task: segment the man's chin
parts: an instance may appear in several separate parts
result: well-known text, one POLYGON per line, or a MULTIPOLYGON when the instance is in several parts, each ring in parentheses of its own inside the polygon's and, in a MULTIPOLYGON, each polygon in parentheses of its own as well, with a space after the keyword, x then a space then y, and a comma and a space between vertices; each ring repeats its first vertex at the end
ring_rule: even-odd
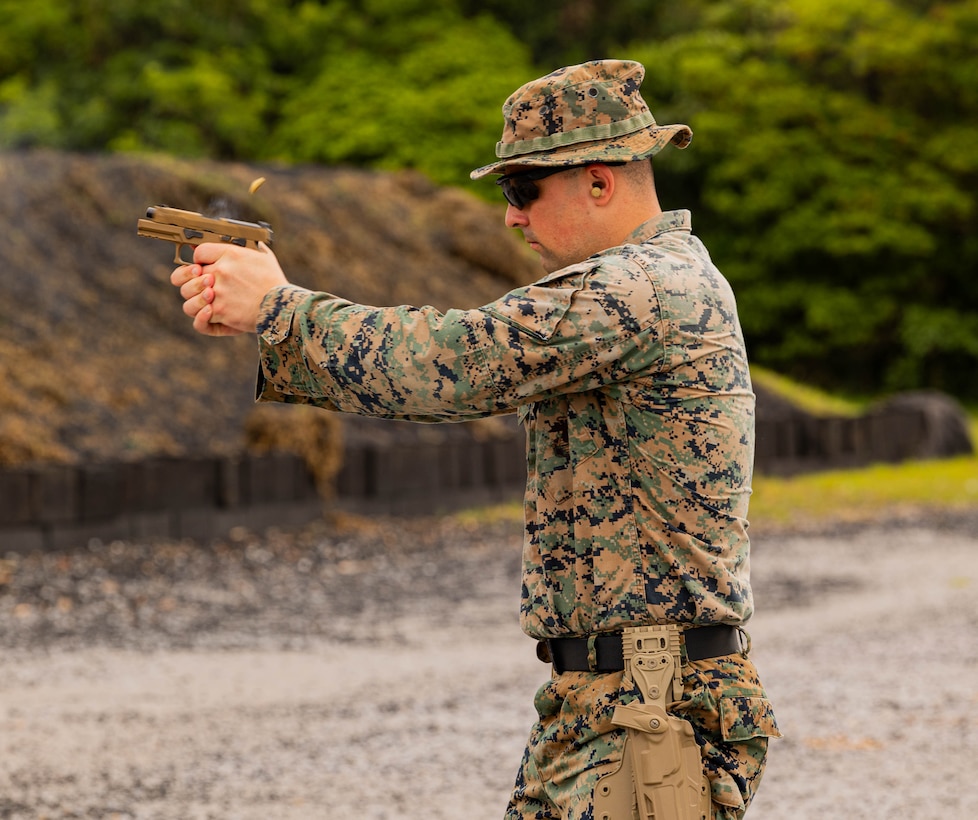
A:
POLYGON ((531 247, 537 254, 542 268, 548 273, 558 270, 561 266, 548 254, 544 250, 541 246, 535 244, 531 247))
POLYGON ((548 273, 552 273, 566 266, 563 263, 550 257, 545 257, 541 256, 540 260, 542 268, 548 273))

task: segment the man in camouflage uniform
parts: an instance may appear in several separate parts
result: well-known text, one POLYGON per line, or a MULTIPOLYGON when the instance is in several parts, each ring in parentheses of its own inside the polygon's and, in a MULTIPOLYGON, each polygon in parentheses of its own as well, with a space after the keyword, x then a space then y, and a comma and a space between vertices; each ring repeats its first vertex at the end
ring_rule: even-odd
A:
POLYGON ((506 818, 593 820, 596 783, 622 766, 627 731, 613 722, 615 708, 641 697, 622 660, 622 631, 638 625, 678 624, 677 695, 668 702, 669 715, 689 722, 699 750, 706 812, 726 820, 743 817, 763 769, 769 737, 780 734, 740 627, 752 614, 747 523, 754 440, 754 398, 733 293, 690 228, 688 211, 661 212, 648 159, 670 143, 684 149, 693 135, 686 125, 658 126, 639 92, 645 69, 635 62, 606 60, 561 69, 516 91, 503 107, 505 126, 495 162, 472 172, 473 179, 496 173, 509 204, 505 219, 537 251, 548 275, 479 309, 438 312, 430 308, 371 308, 288 284, 272 253, 202 244, 193 263, 172 273, 197 330, 212 335, 258 331, 261 400, 307 403, 338 411, 427 422, 468 419, 516 411, 528 435, 521 622, 553 672, 534 699, 539 718, 531 733, 506 818))

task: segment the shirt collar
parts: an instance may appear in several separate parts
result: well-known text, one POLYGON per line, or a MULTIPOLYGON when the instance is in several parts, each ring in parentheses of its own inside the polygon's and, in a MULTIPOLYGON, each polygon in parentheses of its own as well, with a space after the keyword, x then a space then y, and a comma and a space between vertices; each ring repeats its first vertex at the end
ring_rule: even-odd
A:
POLYGON ((691 213, 687 210, 665 211, 642 224, 632 232, 624 244, 641 244, 655 238, 664 233, 675 231, 691 232, 691 213))

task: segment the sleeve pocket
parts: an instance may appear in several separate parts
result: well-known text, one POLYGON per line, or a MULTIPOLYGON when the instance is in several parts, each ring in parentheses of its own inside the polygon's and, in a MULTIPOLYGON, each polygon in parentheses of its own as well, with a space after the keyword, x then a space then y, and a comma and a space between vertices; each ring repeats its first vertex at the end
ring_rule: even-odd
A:
POLYGON ((561 322, 570 309, 578 292, 584 287, 585 275, 601 263, 595 260, 586 261, 554 272, 535 283, 512 291, 500 299, 482 309, 494 317, 545 343, 554 337, 561 322))
POLYGON ((722 738, 727 742, 741 742, 756 737, 771 737, 778 738, 782 736, 775 717, 771 703, 766 697, 724 697, 719 700, 719 706, 722 738))

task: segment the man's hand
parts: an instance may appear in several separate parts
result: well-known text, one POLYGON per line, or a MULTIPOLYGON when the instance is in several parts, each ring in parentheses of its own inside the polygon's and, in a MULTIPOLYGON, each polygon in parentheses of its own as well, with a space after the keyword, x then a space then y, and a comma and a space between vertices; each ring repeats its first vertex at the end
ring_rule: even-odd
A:
POLYGON ((183 309, 185 314, 192 318, 194 329, 205 335, 222 336, 255 333, 262 300, 270 289, 288 283, 275 256, 267 246, 260 242, 258 251, 226 244, 206 243, 195 248, 193 264, 177 267, 171 275, 171 283, 179 289, 184 301, 183 309))

